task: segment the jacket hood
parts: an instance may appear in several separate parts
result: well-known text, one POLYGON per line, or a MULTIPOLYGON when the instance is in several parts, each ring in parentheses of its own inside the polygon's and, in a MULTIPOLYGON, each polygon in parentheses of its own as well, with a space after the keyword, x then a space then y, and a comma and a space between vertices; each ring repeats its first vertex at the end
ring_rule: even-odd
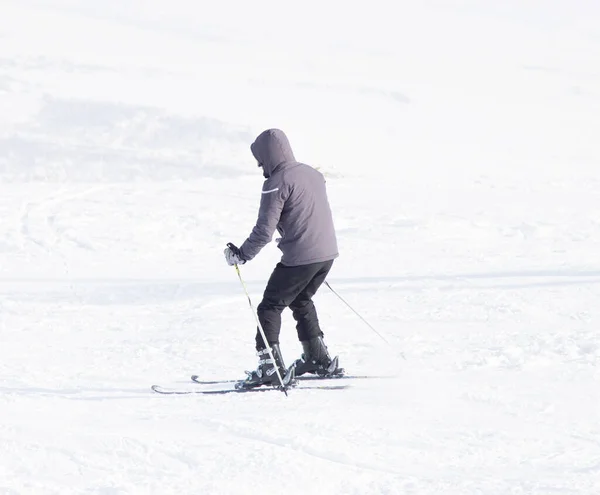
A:
POLYGON ((268 178, 279 165, 286 162, 294 162, 296 161, 288 139, 284 132, 278 129, 269 129, 264 131, 259 135, 251 146, 252 153, 256 159, 263 168, 264 176, 268 178))

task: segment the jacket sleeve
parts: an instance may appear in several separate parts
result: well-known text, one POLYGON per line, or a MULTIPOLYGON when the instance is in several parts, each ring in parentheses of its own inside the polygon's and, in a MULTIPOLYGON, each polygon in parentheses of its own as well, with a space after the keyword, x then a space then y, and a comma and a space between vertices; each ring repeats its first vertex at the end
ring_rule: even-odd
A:
POLYGON ((287 189, 284 185, 280 183, 279 187, 269 183, 272 181, 266 181, 262 189, 258 218, 256 224, 251 233, 240 248, 240 253, 242 258, 247 261, 253 259, 265 245, 271 241, 281 216, 284 205, 288 195, 287 189))

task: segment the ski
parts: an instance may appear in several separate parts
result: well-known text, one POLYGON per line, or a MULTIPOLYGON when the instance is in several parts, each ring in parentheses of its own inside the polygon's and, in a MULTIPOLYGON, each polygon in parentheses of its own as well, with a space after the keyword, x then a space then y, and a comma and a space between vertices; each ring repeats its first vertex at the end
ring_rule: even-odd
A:
MULTIPOLYGON (((241 393, 259 392, 278 391, 282 392, 281 388, 271 387, 261 387, 245 389, 225 388, 213 390, 191 389, 180 389, 164 387, 158 385, 154 385, 150 388, 155 392, 166 395, 185 395, 194 394, 215 395, 219 395, 241 393)), ((341 390, 349 388, 349 385, 323 385, 321 386, 306 386, 292 387, 287 389, 288 391, 295 390, 341 390)), ((217 382, 217 384, 224 383, 222 382, 217 382)))
MULTIPOLYGON (((296 377, 295 380, 302 381, 317 381, 351 379, 374 379, 395 378, 392 376, 361 375, 335 375, 328 377, 323 377, 315 375, 304 375, 296 377)), ((240 381, 235 379, 213 380, 204 380, 198 375, 192 375, 191 378, 192 382, 202 385, 214 385, 230 383, 234 383, 240 381)))

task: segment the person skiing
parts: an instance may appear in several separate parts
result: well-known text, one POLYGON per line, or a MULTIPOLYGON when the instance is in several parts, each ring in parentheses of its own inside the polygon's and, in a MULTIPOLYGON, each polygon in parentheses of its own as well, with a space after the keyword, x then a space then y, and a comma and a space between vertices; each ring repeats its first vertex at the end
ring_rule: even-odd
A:
POLYGON ((279 386, 279 379, 275 370, 276 365, 285 383, 295 376, 311 373, 326 377, 344 373, 338 366, 338 356, 332 359, 325 344, 312 298, 326 278, 339 254, 332 214, 327 195, 324 176, 316 169, 306 164, 296 161, 287 137, 281 129, 267 129, 258 136, 250 148, 266 180, 263 185, 257 222, 249 236, 239 248, 230 242, 224 252, 227 263, 232 266, 246 263, 254 258, 265 245, 270 242, 275 231, 281 236, 277 241, 283 256, 275 267, 264 290, 263 298, 257 308, 257 315, 267 340, 266 344, 257 328, 256 347, 259 363, 257 370, 247 373, 247 378, 239 384, 245 389, 265 385, 279 386), (289 306, 295 319, 298 337, 303 349, 303 355, 286 371, 279 344, 282 311, 289 306), (276 363, 269 357, 268 346, 271 350, 276 363))

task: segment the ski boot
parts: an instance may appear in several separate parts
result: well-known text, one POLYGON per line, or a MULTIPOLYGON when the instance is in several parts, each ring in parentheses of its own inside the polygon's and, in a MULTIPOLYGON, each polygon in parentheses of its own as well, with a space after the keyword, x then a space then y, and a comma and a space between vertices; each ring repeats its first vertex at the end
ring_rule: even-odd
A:
POLYGON ((246 388, 253 388, 265 385, 282 388, 282 385, 276 372, 275 363, 283 382, 283 387, 286 388, 295 385, 295 369, 286 370, 280 350, 279 344, 272 344, 271 349, 275 362, 270 358, 268 350, 264 349, 257 351, 259 359, 258 369, 251 371, 246 371, 247 376, 245 380, 238 381, 235 386, 237 389, 246 388))
POLYGON ((344 368, 338 368, 339 360, 338 356, 331 358, 324 343, 323 338, 319 336, 306 341, 301 341, 304 351, 300 359, 296 360, 290 369, 294 368, 296 377, 306 373, 310 373, 315 374, 321 377, 326 377, 343 376, 344 372, 344 368))

